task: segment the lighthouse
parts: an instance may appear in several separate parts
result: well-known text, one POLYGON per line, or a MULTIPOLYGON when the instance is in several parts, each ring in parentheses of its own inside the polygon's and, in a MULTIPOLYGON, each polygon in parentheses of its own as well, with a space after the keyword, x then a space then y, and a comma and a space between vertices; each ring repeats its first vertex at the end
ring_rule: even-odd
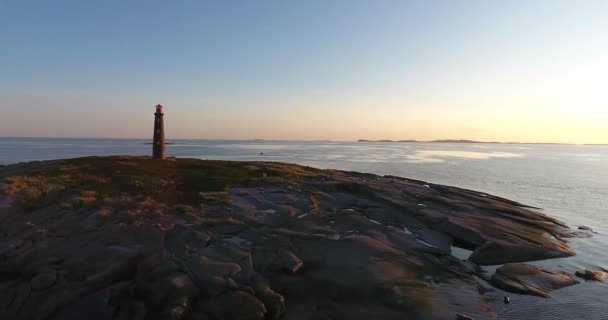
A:
POLYGON ((153 159, 160 160, 165 160, 165 146, 164 123, 164 119, 163 106, 159 104, 156 107, 154 127, 153 144, 153 159))

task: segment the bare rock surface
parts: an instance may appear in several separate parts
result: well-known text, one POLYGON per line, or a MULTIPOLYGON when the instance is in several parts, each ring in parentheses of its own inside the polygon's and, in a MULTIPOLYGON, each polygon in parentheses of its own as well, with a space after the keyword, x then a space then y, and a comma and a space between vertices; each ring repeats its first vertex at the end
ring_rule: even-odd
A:
POLYGON ((566 272, 550 270, 526 264, 516 263, 509 263, 498 269, 491 279, 492 284, 506 291, 517 293, 534 295, 546 298, 550 298, 550 292, 557 289, 574 285, 579 283, 572 275, 566 272))
MULTIPOLYGON (((574 254, 564 240, 570 233, 564 224, 512 201, 477 192, 395 177, 327 170, 278 163, 206 161, 190 159, 153 160, 142 157, 95 157, 9 165, 0 170, 0 319, 74 320, 80 315, 88 319, 193 319, 449 319, 463 313, 477 319, 493 319, 497 317, 478 288, 477 266, 570 256, 574 254), (452 245, 473 249, 470 261, 462 261, 451 256, 452 245)), ((562 275, 543 271, 540 285, 535 274, 514 275, 503 267, 505 282, 526 292, 545 292, 563 284, 562 275)))

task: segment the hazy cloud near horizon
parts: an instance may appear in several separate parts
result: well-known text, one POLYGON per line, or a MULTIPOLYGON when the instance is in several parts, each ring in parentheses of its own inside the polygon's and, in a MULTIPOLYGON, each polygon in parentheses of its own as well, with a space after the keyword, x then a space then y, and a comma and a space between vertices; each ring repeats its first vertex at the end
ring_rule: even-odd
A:
POLYGON ((0 4, 0 62, 3 70, 0 74, 0 136, 149 137, 156 103, 166 104, 167 135, 175 138, 320 139, 343 140, 370 139, 467 139, 493 141, 608 143, 608 98, 604 92, 608 77, 608 1, 528 1, 477 1, 459 2, 437 1, 407 1, 207 2, 170 3, 159 1, 135 2, 112 1, 92 2, 64 1, 8 1, 0 4))

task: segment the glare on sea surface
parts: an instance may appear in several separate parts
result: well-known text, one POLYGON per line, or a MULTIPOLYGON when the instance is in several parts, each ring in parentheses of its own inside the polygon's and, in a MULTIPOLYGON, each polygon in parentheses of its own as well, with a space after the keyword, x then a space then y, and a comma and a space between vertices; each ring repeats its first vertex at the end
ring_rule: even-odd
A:
POLYGON ((444 162, 443 158, 449 157, 456 158, 472 159, 485 160, 495 158, 514 158, 523 157, 523 154, 504 152, 479 152, 473 151, 451 150, 417 150, 414 154, 406 156, 407 162, 416 163, 437 163, 444 162))

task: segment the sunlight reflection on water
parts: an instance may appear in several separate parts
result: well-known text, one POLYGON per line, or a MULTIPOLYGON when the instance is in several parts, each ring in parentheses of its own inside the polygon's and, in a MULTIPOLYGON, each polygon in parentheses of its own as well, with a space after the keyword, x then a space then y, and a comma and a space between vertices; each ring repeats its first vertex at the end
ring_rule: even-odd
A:
POLYGON ((481 159, 502 158, 506 158, 523 157, 523 154, 510 153, 506 152, 478 152, 474 151, 454 150, 419 150, 415 151, 414 155, 410 156, 413 160, 434 158, 439 157, 452 157, 470 159, 481 159))
POLYGON ((221 144, 216 146, 217 148, 238 149, 242 149, 263 150, 275 150, 288 149, 292 147, 291 145, 281 144, 221 144))

